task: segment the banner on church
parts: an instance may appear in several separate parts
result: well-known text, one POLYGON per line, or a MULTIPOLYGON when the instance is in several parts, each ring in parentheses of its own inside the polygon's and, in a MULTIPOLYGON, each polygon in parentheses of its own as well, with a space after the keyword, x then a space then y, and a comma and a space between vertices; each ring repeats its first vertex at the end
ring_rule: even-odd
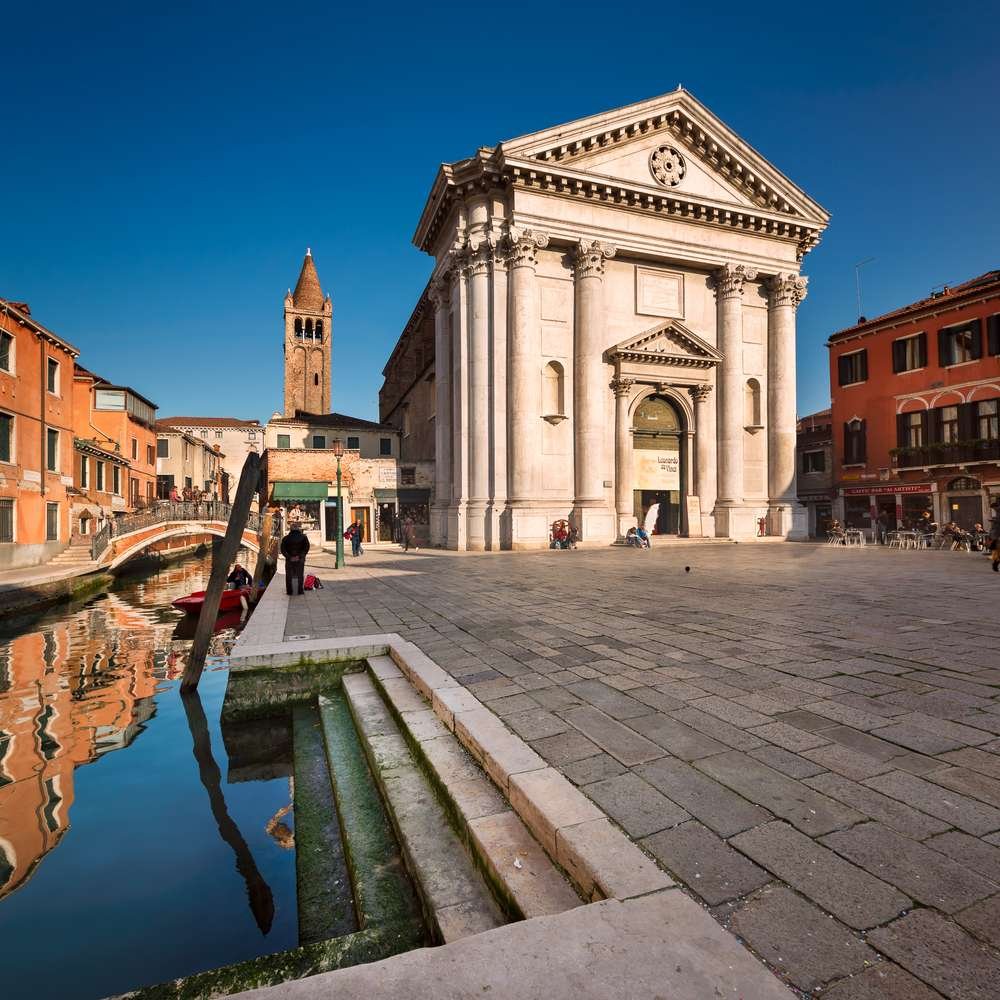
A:
POLYGON ((680 490, 680 458, 678 449, 661 450, 637 449, 633 452, 635 489, 644 490, 680 490))

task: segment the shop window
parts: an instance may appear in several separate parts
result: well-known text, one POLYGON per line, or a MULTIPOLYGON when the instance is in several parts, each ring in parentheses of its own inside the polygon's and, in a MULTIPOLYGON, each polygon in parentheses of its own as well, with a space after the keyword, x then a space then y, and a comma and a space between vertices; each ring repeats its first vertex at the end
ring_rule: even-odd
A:
POLYGON ((820 473, 825 472, 825 453, 821 450, 802 453, 801 470, 803 474, 820 473))
POLYGON ((758 427, 762 426, 761 411, 761 391, 759 381, 752 378, 747 381, 745 388, 745 425, 751 427, 758 427))
POLYGON ((987 318, 987 353, 991 356, 996 356, 1000 355, 1000 314, 995 314, 987 318))
POLYGON ((360 439, 356 436, 348 436, 346 446, 347 450, 360 450, 360 439))
POLYGON ((50 357, 47 360, 47 389, 50 394, 58 395, 59 391, 59 380, 60 366, 58 361, 50 357))
POLYGON ((544 416, 559 416, 564 414, 564 368, 558 361, 550 361, 543 369, 542 404, 542 411, 544 416))
POLYGON ((1000 439, 1000 400, 995 399, 976 403, 977 431, 979 439, 994 441, 1000 439))
POLYGON ((10 373, 14 371, 14 339, 12 335, 4 331, 0 331, 0 370, 10 373))
POLYGON ((927 361, 927 337, 925 331, 913 336, 896 340, 892 344, 893 373, 906 372, 926 367, 927 361))
POLYGON ((279 449, 286 449, 290 448, 290 435, 286 434, 277 434, 277 443, 276 447, 279 449))
POLYGON ((415 467, 400 467, 400 484, 404 486, 414 486, 416 481, 415 467))
POLYGON ((0 412, 0 462, 11 463, 13 456, 14 428, 14 418, 11 414, 0 412))
POLYGON ((857 418, 845 423, 844 428, 844 464, 864 464, 866 460, 866 421, 857 418))
POLYGON ((955 365, 979 359, 982 355, 981 320, 976 319, 963 324, 947 327, 938 331, 939 353, 939 362, 941 366, 955 365))
POLYGON ((869 529, 871 521, 871 499, 867 496, 852 496, 845 498, 845 526, 850 528, 869 529))
POLYGON ((948 492, 973 491, 978 491, 982 488, 979 480, 972 477, 965 476, 953 479, 948 485, 948 492))
POLYGON ((46 504, 46 541, 50 542, 59 540, 59 503, 50 502, 46 504))
POLYGON ((53 472, 57 472, 59 468, 59 431, 49 428, 47 432, 46 463, 47 470, 53 472))
POLYGON ((379 453, 381 457, 391 457, 392 453, 392 442, 391 438, 382 437, 379 442, 379 453))
POLYGON ((861 383, 867 381, 868 375, 867 348, 847 354, 841 355, 838 359, 839 386, 861 383))
POLYGON ((15 539, 14 536, 14 505, 15 501, 11 498, 2 498, 0 501, 0 543, 13 543, 15 539))

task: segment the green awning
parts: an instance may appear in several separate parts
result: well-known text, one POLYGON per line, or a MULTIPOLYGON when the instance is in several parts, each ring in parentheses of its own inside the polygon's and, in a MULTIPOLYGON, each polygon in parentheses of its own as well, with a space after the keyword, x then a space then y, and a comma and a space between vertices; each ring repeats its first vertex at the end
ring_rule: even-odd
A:
POLYGON ((328 494, 328 484, 316 482, 275 482, 272 487, 271 500, 295 500, 304 501, 325 499, 328 494))
POLYGON ((397 490, 394 488, 389 489, 379 488, 374 488, 374 496, 377 501, 397 501, 397 490))

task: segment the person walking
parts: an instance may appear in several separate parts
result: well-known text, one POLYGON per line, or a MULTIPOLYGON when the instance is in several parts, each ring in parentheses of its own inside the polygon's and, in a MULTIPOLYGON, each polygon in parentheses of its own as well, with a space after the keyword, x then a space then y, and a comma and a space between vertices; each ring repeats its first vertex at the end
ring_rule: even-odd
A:
POLYGON ((404 520, 402 532, 403 538, 403 545, 404 551, 408 551, 411 546, 416 550, 415 539, 415 529, 413 519, 408 516, 404 520))
POLYGON ((362 545, 362 530, 360 522, 355 520, 349 527, 345 533, 345 537, 349 538, 352 548, 352 556, 357 557, 363 554, 362 545))
POLYGON ((280 551, 285 560, 285 573, 286 591, 289 596, 293 595, 295 582, 298 582, 298 595, 302 595, 304 591, 304 577, 305 559, 310 547, 309 540, 302 531, 299 522, 292 522, 289 533, 281 540, 280 551))

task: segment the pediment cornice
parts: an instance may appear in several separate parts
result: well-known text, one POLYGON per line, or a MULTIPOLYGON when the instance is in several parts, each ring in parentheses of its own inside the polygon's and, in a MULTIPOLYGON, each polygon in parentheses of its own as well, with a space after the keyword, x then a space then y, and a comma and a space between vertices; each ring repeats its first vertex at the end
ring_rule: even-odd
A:
POLYGON ((655 366, 709 369, 721 363, 723 356, 717 349, 676 320, 667 320, 636 336, 631 337, 604 352, 603 361, 610 363, 648 364, 655 366), (673 349, 672 344, 682 350, 673 349))

